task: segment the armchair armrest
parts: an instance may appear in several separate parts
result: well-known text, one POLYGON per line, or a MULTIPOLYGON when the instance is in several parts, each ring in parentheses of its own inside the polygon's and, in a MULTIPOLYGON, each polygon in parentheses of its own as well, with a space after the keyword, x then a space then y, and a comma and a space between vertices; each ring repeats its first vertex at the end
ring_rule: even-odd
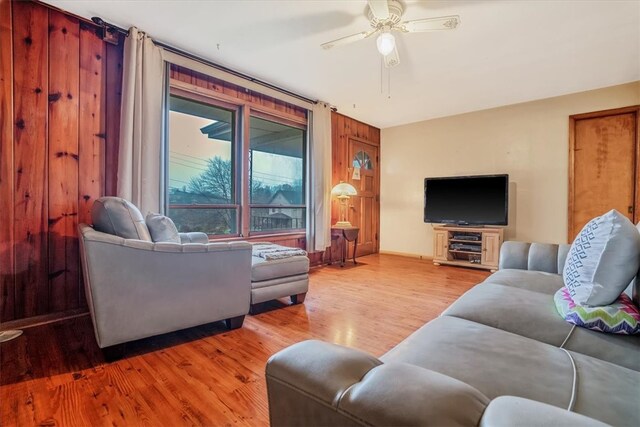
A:
POLYGON ((564 245, 510 241, 503 242, 500 253, 499 269, 516 269, 538 271, 558 274, 562 273, 570 245, 564 245))
POLYGON ((557 407, 540 402, 518 397, 510 396, 501 396, 491 401, 483 415, 479 427, 486 427, 534 426, 561 426, 606 427, 608 425, 589 417, 579 414, 557 407))
POLYGON ((187 233, 179 233, 180 238, 182 244, 189 243, 202 243, 204 244, 209 243, 209 239, 207 233, 197 232, 189 232, 187 233))
POLYGON ((319 341, 304 341, 275 354, 268 362, 266 370, 271 426, 360 425, 477 425, 489 399, 471 386, 447 376, 417 366, 399 363, 383 364, 377 359, 359 351, 319 341))

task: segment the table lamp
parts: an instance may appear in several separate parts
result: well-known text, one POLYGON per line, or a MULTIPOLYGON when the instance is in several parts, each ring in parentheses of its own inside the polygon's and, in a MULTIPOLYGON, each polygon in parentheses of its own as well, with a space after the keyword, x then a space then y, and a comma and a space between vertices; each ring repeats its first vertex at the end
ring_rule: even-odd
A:
POLYGON ((337 197, 340 203, 340 219, 335 225, 335 227, 351 227, 351 223, 347 219, 347 202, 351 196, 357 195, 357 190, 350 183, 345 183, 341 181, 341 182, 333 187, 331 191, 331 194, 337 197))

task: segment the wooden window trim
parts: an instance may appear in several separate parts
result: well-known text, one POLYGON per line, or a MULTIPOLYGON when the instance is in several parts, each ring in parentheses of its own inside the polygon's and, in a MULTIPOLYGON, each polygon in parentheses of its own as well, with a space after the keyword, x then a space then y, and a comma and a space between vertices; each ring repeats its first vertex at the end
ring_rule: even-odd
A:
POLYGON ((172 78, 170 82, 172 90, 178 90, 190 96, 201 97, 200 99, 211 99, 237 106, 248 107, 255 111, 269 115, 272 117, 283 119, 302 126, 307 129, 307 117, 303 118, 295 115, 269 108, 252 101, 238 98, 195 85, 172 78))
MULTIPOLYGON (((236 212, 236 224, 238 224, 240 213, 240 205, 235 204, 233 205, 226 205, 214 204, 210 205, 200 204, 195 205, 183 204, 175 204, 171 205, 168 205, 169 209, 195 209, 193 210, 202 209, 234 209, 236 212)), ((214 234, 206 233, 210 240, 218 240, 231 238, 240 237, 240 233, 239 228, 236 233, 224 234, 214 234)))
POLYGON ((293 231, 289 230, 288 232, 280 233, 266 232, 258 234, 254 233, 251 237, 236 236, 230 237, 229 236, 210 238, 210 240, 214 240, 218 242, 251 241, 258 241, 263 239, 270 240, 268 239, 278 240, 297 239, 306 238, 306 230, 293 231))
MULTIPOLYGON (((250 212, 252 208, 265 208, 269 209, 274 207, 279 208, 289 208, 293 209, 298 208, 308 209, 306 204, 292 205, 280 205, 258 204, 251 204, 249 194, 248 199, 248 207, 249 215, 247 226, 247 236, 260 235, 265 234, 263 233, 272 234, 277 233, 277 231, 270 230, 265 232, 253 231, 250 230, 250 212)), ((308 161, 308 139, 305 131, 303 135, 304 155, 302 159, 303 161, 302 171, 303 183, 303 200, 306 200, 307 194, 306 186, 308 183, 307 175, 308 161)), ((249 116, 248 116, 247 122, 250 129, 250 120, 251 116, 289 126, 292 126, 275 116, 267 114, 261 115, 256 114, 251 108, 247 108, 249 116)), ((297 231, 306 232, 306 229, 290 229, 286 232, 297 231)), ((249 159, 249 142, 247 145, 246 159, 249 159)), ((249 172, 247 169, 247 177, 249 176, 249 172)), ((306 131, 306 125, 303 129, 306 131)), ((297 126, 293 126, 301 129, 297 126)))
POLYGON ((229 205, 223 204, 169 204, 169 207, 173 209, 239 209, 241 205, 237 204, 227 204, 229 205))
POLYGON ((250 236, 252 237, 261 236, 259 237, 272 236, 282 236, 292 234, 305 234, 307 230, 303 229, 287 229, 287 231, 282 233, 278 233, 277 230, 259 231, 255 231, 251 232, 250 236))
POLYGON ((250 106, 251 111, 250 115, 258 118, 279 123, 288 126, 293 127, 305 131, 307 130, 307 123, 306 120, 304 124, 297 121, 292 121, 287 118, 282 117, 269 112, 265 112, 250 106))
MULTIPOLYGON (((236 233, 224 234, 219 235, 207 233, 209 239, 217 240, 221 238, 237 237, 241 235, 241 226, 240 219, 241 205, 236 202, 239 198, 238 179, 239 165, 239 146, 241 143, 239 120, 241 109, 236 105, 222 101, 207 99, 199 99, 170 85, 169 90, 169 95, 180 97, 197 102, 201 102, 214 107, 218 107, 233 112, 233 120, 234 132, 231 150, 232 174, 232 192, 235 203, 227 204, 173 204, 169 203, 168 193, 165 195, 166 199, 166 207, 170 209, 234 209, 236 212, 236 219, 237 229, 236 233)), ((168 168, 168 157, 169 143, 166 143, 165 148, 168 168)), ((168 115, 171 109, 167 107, 167 127, 169 126, 168 115)), ((167 171, 167 179, 170 178, 167 171)), ((166 134, 168 139, 168 128, 166 134)), ((171 78, 171 83, 175 80, 171 78)), ((168 188, 163 190, 167 192, 168 188)))
POLYGON ((261 204, 251 204, 250 207, 253 208, 284 208, 291 209, 302 208, 306 208, 307 206, 303 204, 295 205, 285 205, 279 204, 281 205, 261 204))

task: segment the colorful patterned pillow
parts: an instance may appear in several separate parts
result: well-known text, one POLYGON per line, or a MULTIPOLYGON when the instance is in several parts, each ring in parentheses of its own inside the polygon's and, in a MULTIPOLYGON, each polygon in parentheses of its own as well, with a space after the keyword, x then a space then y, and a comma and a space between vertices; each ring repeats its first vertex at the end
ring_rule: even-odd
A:
POLYGON ((577 305, 572 299, 569 291, 565 286, 557 291, 554 297, 554 302, 559 313, 566 321, 575 325, 600 332, 627 335, 636 334, 640 333, 640 312, 627 295, 623 293, 612 304, 603 306, 585 306, 577 305))
POLYGON ((635 277, 640 267, 640 233, 629 219, 614 209, 605 214, 591 220, 581 231, 572 244, 568 254, 563 273, 564 284, 568 289, 573 300, 580 305, 601 306, 612 304, 635 277))

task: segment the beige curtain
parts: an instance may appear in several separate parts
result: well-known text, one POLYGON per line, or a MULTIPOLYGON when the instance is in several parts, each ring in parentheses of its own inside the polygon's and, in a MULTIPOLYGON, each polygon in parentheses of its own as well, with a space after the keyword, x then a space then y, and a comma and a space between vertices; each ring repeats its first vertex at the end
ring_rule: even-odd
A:
POLYGON ((166 69, 160 48, 155 46, 151 38, 132 26, 125 41, 124 52, 122 100, 117 192, 119 196, 129 200, 141 209, 142 213, 162 211, 162 188, 161 184, 163 157, 162 142, 163 128, 163 110, 166 69))
POLYGON ((311 135, 312 139, 311 150, 311 177, 312 187, 311 191, 313 215, 311 240, 314 244, 308 246, 308 250, 324 251, 331 243, 330 231, 331 227, 331 187, 332 183, 331 128, 331 110, 330 106, 319 101, 313 108, 312 112, 311 135))

